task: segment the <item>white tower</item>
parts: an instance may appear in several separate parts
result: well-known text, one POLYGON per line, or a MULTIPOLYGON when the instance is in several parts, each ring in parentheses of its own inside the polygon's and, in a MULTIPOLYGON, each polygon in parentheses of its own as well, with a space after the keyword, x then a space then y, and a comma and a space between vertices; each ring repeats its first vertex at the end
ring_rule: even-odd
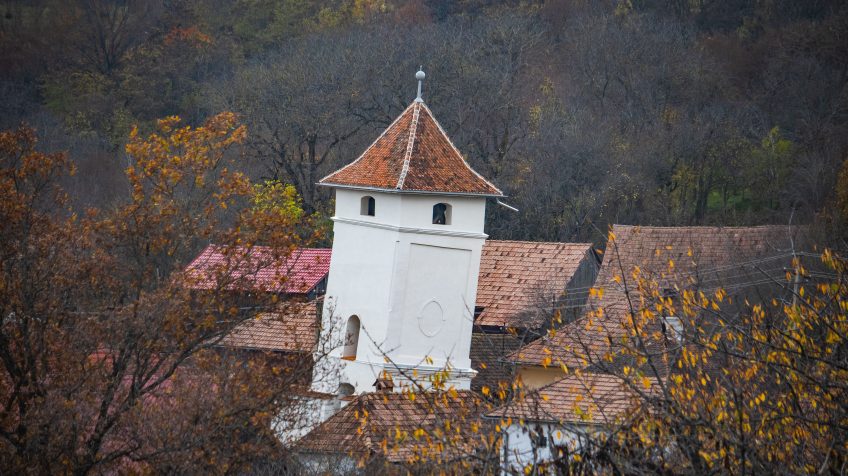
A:
POLYGON ((470 168, 421 99, 421 82, 425 75, 421 70, 415 75, 419 82, 418 97, 358 159, 321 180, 320 185, 336 188, 333 249, 324 310, 324 328, 327 333, 334 318, 337 337, 345 345, 334 350, 329 365, 340 365, 340 382, 317 382, 314 389, 336 393, 339 383, 357 393, 373 391, 375 380, 387 371, 398 389, 414 373, 422 379, 447 367, 451 369, 449 383, 460 389, 468 389, 473 375, 469 355, 481 250, 485 239, 484 224, 486 197, 502 197, 501 191, 470 168))

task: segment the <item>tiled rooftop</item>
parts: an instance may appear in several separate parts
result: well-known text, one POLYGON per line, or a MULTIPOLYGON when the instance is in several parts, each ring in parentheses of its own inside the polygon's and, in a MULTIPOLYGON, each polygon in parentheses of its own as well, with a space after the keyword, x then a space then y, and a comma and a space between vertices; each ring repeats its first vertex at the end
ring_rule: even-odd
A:
POLYGON ((594 373, 584 373, 579 375, 571 375, 532 392, 522 398, 489 413, 487 417, 521 419, 526 420, 562 423, 607 425, 625 419, 631 411, 638 409, 638 403, 642 399, 659 393, 658 381, 653 378, 626 380, 614 375, 594 373))
POLYGON ((659 277, 663 273, 667 273, 669 260, 673 260, 675 264, 674 274, 678 277, 691 275, 697 279, 707 279, 706 273, 715 274, 716 268, 729 267, 754 258, 784 254, 790 250, 790 228, 785 226, 730 227, 659 227, 614 225, 612 232, 616 238, 607 247, 597 281, 599 285, 610 285, 615 274, 628 276, 635 266, 639 266, 644 273, 649 273, 659 277))
POLYGON ((491 196, 502 196, 502 192, 472 169, 449 139, 424 102, 413 102, 382 134, 361 156, 351 163, 321 180, 322 185, 372 188, 396 191, 437 192, 491 196))
POLYGON ((549 304, 552 298, 560 298, 583 260, 590 259, 591 243, 567 243, 487 240, 484 245, 481 258, 476 304, 484 310, 475 321, 477 325, 500 326, 522 328, 537 328, 540 324, 541 314, 532 312, 534 307, 544 300, 549 304))
MULTIPOLYGON (((754 282, 765 274, 782 276, 784 266, 789 265, 790 228, 781 226, 739 227, 651 227, 615 225, 612 231, 615 239, 608 243, 595 287, 604 289, 602 298, 589 299, 587 309, 603 308, 603 317, 582 318, 566 325, 550 334, 523 347, 509 357, 516 362, 538 366, 549 359, 548 365, 559 366, 563 364, 570 368, 585 368, 589 363, 583 358, 589 356, 593 362, 604 359, 608 353, 615 353, 615 347, 629 327, 626 323, 631 307, 624 293, 623 285, 615 282, 618 276, 625 283, 629 280, 633 269, 638 266, 642 276, 671 284, 713 286, 754 282), (669 260, 674 261, 674 267, 669 267, 669 260)), ((638 299, 631 295, 634 306, 638 306, 638 299)), ((633 285, 629 284, 628 289, 633 290, 633 285)))
POLYGON ((608 353, 613 353, 630 327, 621 324, 629 309, 626 301, 605 295, 601 304, 604 310, 603 317, 582 318, 551 331, 547 335, 528 344, 506 357, 517 363, 535 365, 542 365, 547 361, 546 366, 559 367, 564 366, 568 369, 584 369, 597 362, 604 361, 608 353))
POLYGON ((318 337, 320 303, 312 302, 289 302, 282 304, 279 312, 260 313, 254 318, 244 322, 238 326, 221 341, 221 345, 245 349, 284 352, 312 352, 316 345, 318 337))
POLYGON ((242 248, 227 248, 209 244, 187 268, 187 275, 194 280, 191 285, 196 289, 249 290, 259 290, 269 292, 308 293, 328 274, 332 249, 314 248, 306 248, 292 251, 289 255, 276 252, 269 247, 257 246, 250 249, 242 248))
POLYGON ((297 451, 325 453, 345 453, 358 456, 379 455, 389 461, 404 462, 414 455, 437 457, 444 456, 431 453, 438 448, 438 442, 447 438, 451 439, 444 451, 465 447, 470 449, 478 435, 472 435, 470 429, 486 409, 482 401, 471 391, 457 391, 454 396, 447 392, 430 392, 418 393, 414 399, 403 393, 372 393, 362 394, 303 438, 297 445, 297 451), (468 434, 445 431, 445 422, 450 422, 454 429, 468 430, 468 434), (424 429, 424 434, 414 435, 417 429, 424 429))

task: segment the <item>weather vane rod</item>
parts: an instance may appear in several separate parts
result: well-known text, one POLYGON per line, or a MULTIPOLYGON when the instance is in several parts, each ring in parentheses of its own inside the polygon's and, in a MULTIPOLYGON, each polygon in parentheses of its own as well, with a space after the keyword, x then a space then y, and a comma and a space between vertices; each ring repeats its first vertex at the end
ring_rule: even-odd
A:
POLYGON ((422 95, 422 83, 426 76, 422 69, 422 66, 419 66, 419 70, 414 77, 418 80, 418 85, 417 96, 415 100, 417 102, 423 102, 422 95))

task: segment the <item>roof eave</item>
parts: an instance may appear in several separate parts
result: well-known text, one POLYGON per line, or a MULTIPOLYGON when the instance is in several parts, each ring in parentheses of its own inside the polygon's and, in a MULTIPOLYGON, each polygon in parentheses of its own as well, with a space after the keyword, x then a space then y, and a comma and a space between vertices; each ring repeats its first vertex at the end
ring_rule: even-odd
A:
POLYGON ((340 188, 353 190, 372 191, 384 193, 409 194, 420 195, 438 195, 459 196, 476 197, 499 198, 505 198, 508 196, 502 193, 491 193, 459 192, 435 191, 411 190, 405 190, 393 188, 386 188, 345 184, 341 184, 329 182, 319 182, 315 185, 333 188, 340 188))
POLYGON ((522 415, 497 415, 489 413, 491 414, 484 414, 482 419, 498 421, 507 418, 513 418, 513 420, 520 418, 528 422, 548 424, 559 425, 570 427, 599 428, 604 428, 604 423, 565 419, 561 419, 537 417, 522 415))
POLYGON ((497 414, 485 414, 481 416, 485 420, 499 421, 505 418, 511 418, 514 420, 520 418, 529 422, 540 423, 555 424, 564 423, 559 420, 548 418, 530 417, 513 414, 495 415, 497 414))

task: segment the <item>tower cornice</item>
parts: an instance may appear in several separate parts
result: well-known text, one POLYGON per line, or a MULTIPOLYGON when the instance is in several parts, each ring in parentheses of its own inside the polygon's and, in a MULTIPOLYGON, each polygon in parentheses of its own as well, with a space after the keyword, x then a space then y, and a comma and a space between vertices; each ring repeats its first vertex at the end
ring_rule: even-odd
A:
POLYGON ((331 218, 334 222, 381 229, 393 231, 400 233, 422 234, 429 235, 454 237, 480 239, 487 239, 488 235, 484 233, 474 232, 469 232, 454 230, 436 229, 390 225, 382 223, 335 216, 331 218))

